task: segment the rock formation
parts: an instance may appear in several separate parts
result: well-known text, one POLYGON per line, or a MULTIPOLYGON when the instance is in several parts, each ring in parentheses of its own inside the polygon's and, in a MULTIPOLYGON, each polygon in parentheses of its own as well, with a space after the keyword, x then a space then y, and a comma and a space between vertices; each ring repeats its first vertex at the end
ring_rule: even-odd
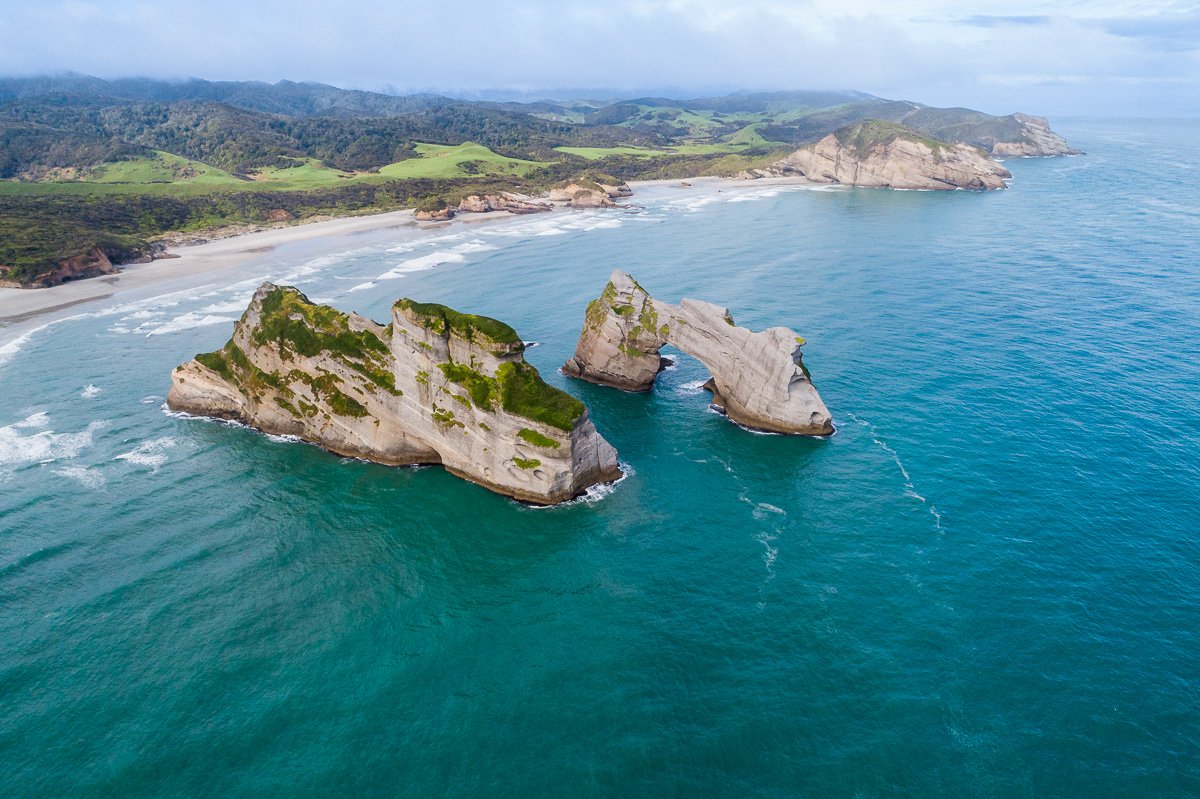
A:
POLYGON ((1083 154, 1070 146, 1065 139, 1051 130, 1047 119, 1018 113, 1011 116, 1019 123, 1021 128, 1019 138, 1014 141, 997 141, 991 147, 992 154, 1003 157, 1036 157, 1083 154))
POLYGON ((632 196, 632 190, 625 182, 607 175, 593 174, 562 182, 549 190, 548 196, 551 201, 566 203, 573 207, 589 208, 614 206, 614 199, 632 196))
POLYGON ((218 352, 206 353, 175 369, 167 403, 170 408, 198 415, 237 420, 268 433, 297 436, 336 453, 386 464, 442 464, 448 471, 497 492, 531 503, 551 504, 575 498, 592 485, 620 477, 615 450, 598 434, 582 402, 544 383, 537 370, 523 360, 524 344, 510 326, 486 317, 463 314, 440 305, 401 300, 394 305, 389 326, 311 302, 296 289, 265 283, 258 289, 228 343, 218 352))
MULTIPOLYGON (((0 285, 23 288, 48 288, 73 280, 98 276, 118 274, 119 270, 113 265, 105 252, 99 247, 93 247, 81 254, 63 259, 53 266, 31 275, 22 275, 0 281, 0 285)), ((4 267, 0 265, 0 277, 4 277, 7 273, 4 267)))
POLYGON ((462 200, 457 208, 458 212, 481 213, 503 211, 518 215, 544 212, 552 210, 552 206, 547 203, 537 202, 527 197, 507 192, 503 192, 499 194, 477 195, 469 195, 462 200))
POLYGON ((952 144, 925 137, 899 125, 875 120, 848 126, 794 152, 766 169, 769 174, 802 176, 813 182, 896 189, 969 189, 984 190, 1005 188, 1005 179, 1012 175, 979 148, 964 144, 952 144))
POLYGON ((447 206, 436 209, 416 209, 414 213, 416 221, 449 221, 455 214, 455 210, 447 206))
POLYGON ((575 354, 563 367, 564 374, 630 391, 650 390, 663 365, 658 351, 667 343, 700 360, 713 376, 706 387, 714 393, 713 404, 723 410, 731 419, 747 427, 774 432, 824 436, 833 432, 832 418, 812 384, 803 363, 800 349, 805 341, 789 328, 776 327, 757 333, 735 325, 727 309, 705 302, 685 298, 677 306, 654 300, 630 275, 615 269, 601 296, 589 304, 575 354))

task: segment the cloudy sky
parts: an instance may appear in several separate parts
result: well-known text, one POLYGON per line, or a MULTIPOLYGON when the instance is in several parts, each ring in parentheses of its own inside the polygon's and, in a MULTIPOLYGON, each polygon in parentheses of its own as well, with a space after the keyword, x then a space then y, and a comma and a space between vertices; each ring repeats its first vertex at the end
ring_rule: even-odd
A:
POLYGON ((391 0, 0 0, 0 75, 72 70, 106 77, 140 75, 220 79, 313 80, 351 87, 464 94, 490 89, 570 94, 569 89, 708 94, 736 89, 843 88, 940 105, 968 105, 992 112, 1024 111, 1064 115, 1200 115, 1200 0, 1141 2, 1137 0, 990 0, 985 3, 949 0, 498 0, 448 2, 391 0))

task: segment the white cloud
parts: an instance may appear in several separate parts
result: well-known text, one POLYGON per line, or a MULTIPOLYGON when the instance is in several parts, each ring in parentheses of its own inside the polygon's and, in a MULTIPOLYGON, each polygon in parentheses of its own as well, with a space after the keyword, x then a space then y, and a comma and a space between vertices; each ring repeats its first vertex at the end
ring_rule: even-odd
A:
POLYGON ((489 88, 555 89, 576 87, 707 92, 739 88, 853 88, 928 102, 973 105, 1000 112, 1020 107, 1036 112, 1112 110, 1114 91, 1144 105, 1196 113, 1195 92, 1180 88, 1200 83, 1200 4, 1193 2, 1144 3, 1133 0, 1061 0, 1055 3, 995 0, 985 3, 914 0, 901 4, 851 0, 607 0, 463 0, 449 5, 424 2, 368 2, 337 4, 314 0, 214 1, 68 0, 6 0, 0 11, 0 73, 22 73, 68 69, 111 77, 132 74, 223 79, 314 80, 370 88, 392 86, 399 90, 468 91, 489 88), (1153 89, 1141 93, 1124 87, 1141 84, 1153 89))

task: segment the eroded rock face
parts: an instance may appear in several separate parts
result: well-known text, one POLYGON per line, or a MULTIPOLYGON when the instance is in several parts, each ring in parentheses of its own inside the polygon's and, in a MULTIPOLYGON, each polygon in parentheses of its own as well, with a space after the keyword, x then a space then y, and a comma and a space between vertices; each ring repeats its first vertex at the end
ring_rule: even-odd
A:
POLYGON ((505 192, 499 194, 477 195, 469 195, 462 200, 458 207, 458 212, 481 213, 501 211, 519 215, 544 212, 552 210, 552 206, 546 203, 537 202, 529 198, 505 192))
POLYGON ((613 206, 615 199, 631 196, 632 192, 627 183, 609 178, 594 180, 590 178, 581 178, 573 180, 566 181, 549 190, 548 196, 551 201, 566 203, 573 207, 588 208, 613 206))
POLYGON ((781 175, 800 175, 814 182, 879 188, 939 190, 958 189, 988 190, 1005 188, 1005 180, 1012 175, 982 150, 966 144, 951 144, 898 136, 889 141, 857 146, 841 141, 837 134, 830 134, 818 142, 801 148, 772 165, 771 172, 781 175))
POLYGON ((118 274, 119 270, 114 266, 104 251, 98 247, 93 248, 79 255, 64 259, 54 268, 38 275, 26 285, 33 287, 53 287, 72 280, 107 275, 118 274))
POLYGON ((1051 130, 1047 119, 1018 113, 1012 116, 1021 124, 1021 138, 1016 141, 1002 141, 992 144, 991 151, 994 155, 1004 157, 1040 157, 1083 154, 1070 146, 1064 138, 1051 130))
POLYGON ((444 207, 436 210, 416 210, 414 214, 416 221, 447 221, 453 218, 455 214, 455 209, 448 207, 444 207))
POLYGON ((588 305, 584 325, 573 357, 563 367, 564 374, 631 391, 650 390, 663 365, 658 350, 667 343, 700 360, 710 372, 714 402, 736 422, 752 428, 783 433, 827 435, 833 432, 832 418, 812 384, 803 365, 800 349, 804 342, 794 331, 779 326, 757 333, 735 325, 727 309, 703 301, 684 299, 677 306, 654 300, 630 275, 615 269, 601 296, 588 305))
POLYGON ((391 323, 385 327, 363 317, 314 304, 295 288, 261 285, 223 350, 203 354, 175 369, 167 402, 172 409, 209 417, 235 419, 268 433, 293 435, 337 453, 391 465, 440 463, 450 472, 495 491, 530 503, 551 504, 574 498, 593 485, 620 477, 615 451, 597 432, 581 402, 543 382, 536 369, 523 361, 523 342, 509 326, 490 318, 458 313, 444 306, 401 300, 393 307, 391 323))

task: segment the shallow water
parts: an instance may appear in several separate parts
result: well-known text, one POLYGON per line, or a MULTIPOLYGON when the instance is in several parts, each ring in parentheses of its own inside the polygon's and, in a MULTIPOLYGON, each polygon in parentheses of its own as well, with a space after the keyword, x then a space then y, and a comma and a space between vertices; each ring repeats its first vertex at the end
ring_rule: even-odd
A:
POLYGON ((0 352, 0 786, 3 796, 326 795, 651 796, 1176 796, 1200 794, 1200 562, 1200 188, 1192 175, 1196 123, 1078 122, 1059 126, 1087 157, 1011 162, 1013 188, 983 195, 755 186, 646 189, 627 212, 584 212, 416 235, 402 229, 279 247, 246 267, 237 284, 107 307, 33 333, 0 352), (542 511, 524 507, 433 469, 387 469, 222 424, 171 417, 160 409, 174 364, 222 344, 255 285, 265 277, 297 285, 313 298, 380 318, 404 294, 500 317, 540 344, 527 355, 549 380, 581 397, 632 473, 602 499, 542 511), (554 371, 572 351, 585 305, 616 266, 668 302, 685 295, 727 304, 740 325, 790 325, 808 339, 806 362, 840 430, 827 441, 749 434, 707 410, 703 368, 683 354, 651 395, 632 395, 564 379, 554 371))

